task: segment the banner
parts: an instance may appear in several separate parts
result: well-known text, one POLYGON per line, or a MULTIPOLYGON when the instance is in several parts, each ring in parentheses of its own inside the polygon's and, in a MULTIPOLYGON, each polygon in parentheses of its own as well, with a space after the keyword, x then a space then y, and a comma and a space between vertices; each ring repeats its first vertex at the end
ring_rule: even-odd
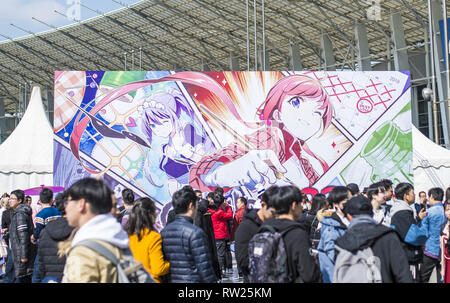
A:
POLYGON ((283 185, 294 184, 311 194, 332 186, 356 183, 362 188, 383 178, 389 178, 396 184, 400 182, 413 182, 410 91, 409 72, 341 72, 329 71, 281 72, 275 71, 253 72, 91 71, 60 71, 55 73, 54 160, 54 185, 68 187, 82 177, 102 177, 118 197, 124 188, 131 188, 138 197, 147 196, 156 201, 160 215, 158 220, 159 228, 165 224, 172 194, 186 184, 205 193, 222 186, 231 205, 242 194, 249 199, 251 205, 257 201, 258 194, 273 184, 283 185))

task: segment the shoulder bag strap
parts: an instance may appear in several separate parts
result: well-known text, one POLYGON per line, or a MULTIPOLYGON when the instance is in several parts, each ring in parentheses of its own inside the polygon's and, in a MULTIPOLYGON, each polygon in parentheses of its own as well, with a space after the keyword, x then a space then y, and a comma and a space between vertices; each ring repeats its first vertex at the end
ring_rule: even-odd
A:
POLYGON ((89 248, 100 254, 109 260, 114 264, 117 266, 119 264, 119 260, 118 259, 111 251, 101 244, 95 241, 90 240, 86 240, 77 244, 76 246, 84 246, 89 248))

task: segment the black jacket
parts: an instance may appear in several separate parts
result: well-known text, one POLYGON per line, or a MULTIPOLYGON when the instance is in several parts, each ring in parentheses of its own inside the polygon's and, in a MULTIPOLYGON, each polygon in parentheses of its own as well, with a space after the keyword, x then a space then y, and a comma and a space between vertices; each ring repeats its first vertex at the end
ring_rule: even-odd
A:
POLYGON ((393 230, 385 226, 378 224, 369 217, 366 217, 370 219, 362 220, 354 225, 350 225, 346 233, 341 237, 336 240, 335 245, 352 252, 367 247, 371 247, 374 255, 379 258, 381 275, 383 283, 413 283, 413 279, 410 271, 408 262, 399 237, 393 230))
POLYGON ((56 277, 60 282, 62 279, 66 259, 65 255, 61 258, 58 257, 58 243, 67 239, 70 235, 74 228, 69 226, 67 221, 65 218, 61 217, 48 223, 45 228, 41 231, 38 248, 39 262, 39 271, 41 278, 50 277, 56 277))
POLYGON ((33 274, 34 262, 38 247, 30 242, 30 238, 34 230, 34 226, 32 222, 32 208, 26 204, 22 203, 11 213, 11 222, 9 230, 11 246, 10 248, 13 256, 15 275, 16 277, 20 277, 33 274), (24 258, 28 258, 28 262, 23 263, 19 261, 24 258))
POLYGON ((2 214, 2 224, 1 229, 3 229, 7 228, 8 230, 4 235, 4 239, 7 245, 9 246, 9 228, 11 221, 11 215, 13 211, 11 208, 7 208, 2 214))
POLYGON ((206 245, 206 239, 205 234, 201 228, 193 224, 193 219, 182 215, 176 215, 174 221, 169 224, 161 231, 163 251, 165 257, 170 263, 170 282, 175 283, 212 283, 218 281, 214 273, 208 249, 206 245))
POLYGON ((200 199, 197 204, 197 214, 194 220, 194 224, 200 227, 204 231, 206 238, 206 242, 210 254, 213 267, 216 276, 220 279, 221 277, 221 273, 220 266, 218 260, 217 250, 215 238, 214 233, 213 225, 210 212, 208 212, 209 205, 208 201, 204 199, 200 199))
POLYGON ((236 261, 238 265, 241 269, 244 275, 248 276, 250 272, 249 267, 248 244, 251 239, 258 231, 263 222, 260 219, 257 214, 258 209, 246 209, 244 213, 242 222, 238 227, 235 233, 235 253, 236 261))
POLYGON ((305 228, 305 231, 309 234, 309 238, 311 245, 313 248, 317 248, 318 244, 320 240, 320 230, 317 230, 317 229, 319 222, 318 218, 317 218, 316 214, 312 214, 309 212, 304 212, 297 221, 302 224, 305 228))
POLYGON ((264 222, 263 225, 269 225, 275 228, 278 232, 282 232, 292 225, 297 225, 298 227, 291 230, 284 237, 284 241, 286 248, 290 265, 290 267, 293 271, 294 278, 296 283, 301 282, 307 283, 320 282, 320 270, 315 261, 315 260, 310 251, 311 247, 309 240, 309 236, 303 225, 297 222, 286 219, 269 219, 264 222))
POLYGON ((393 208, 391 212, 391 227, 395 230, 402 241, 402 245, 404 249, 407 256, 408 261, 410 265, 414 265, 422 263, 423 251, 421 246, 425 243, 426 237, 417 232, 418 230, 417 226, 421 226, 421 222, 416 220, 413 213, 412 209, 403 202, 401 201, 396 201, 393 208), (411 244, 413 243, 417 245, 411 244))

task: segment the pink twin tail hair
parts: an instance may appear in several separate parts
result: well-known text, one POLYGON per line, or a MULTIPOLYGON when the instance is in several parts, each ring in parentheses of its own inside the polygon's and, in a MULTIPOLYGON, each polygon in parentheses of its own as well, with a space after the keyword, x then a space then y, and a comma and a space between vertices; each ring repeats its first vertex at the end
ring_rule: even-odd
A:
MULTIPOLYGON (((279 80, 270 90, 264 102, 258 108, 257 113, 261 120, 265 121, 267 125, 272 125, 273 114, 276 110, 281 111, 282 103, 286 96, 303 96, 311 98, 320 98, 317 102, 322 105, 318 108, 325 111, 322 118, 323 126, 323 134, 330 124, 333 114, 333 108, 328 94, 319 81, 313 79, 304 75, 291 75, 279 80)), ((304 151, 319 161, 324 171, 327 171, 329 168, 328 164, 321 158, 313 153, 305 142, 303 142, 302 147, 304 151)))

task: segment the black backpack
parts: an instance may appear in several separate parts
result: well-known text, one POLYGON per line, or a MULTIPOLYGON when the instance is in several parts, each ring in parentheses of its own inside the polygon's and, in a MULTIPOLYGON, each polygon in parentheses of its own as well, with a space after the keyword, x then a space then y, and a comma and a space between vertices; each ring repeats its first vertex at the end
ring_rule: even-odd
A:
POLYGON ((281 232, 278 232, 274 227, 267 225, 262 225, 258 233, 253 236, 249 243, 248 249, 250 270, 249 279, 249 283, 288 283, 293 282, 294 278, 293 269, 291 269, 291 263, 289 259, 283 237, 291 230, 299 227, 299 225, 293 225, 281 232))

